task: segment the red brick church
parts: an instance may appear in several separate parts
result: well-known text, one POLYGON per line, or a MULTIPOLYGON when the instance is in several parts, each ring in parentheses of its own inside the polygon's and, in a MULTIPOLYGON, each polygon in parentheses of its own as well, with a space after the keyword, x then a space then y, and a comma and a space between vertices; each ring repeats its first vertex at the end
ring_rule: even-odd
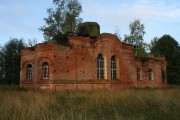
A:
MULTIPOLYGON (((135 52, 135 47, 124 43, 119 40, 115 35, 107 33, 99 34, 99 30, 96 37, 90 37, 91 31, 94 29, 88 29, 88 35, 83 35, 83 34, 71 36, 68 37, 68 44, 64 45, 60 44, 45 43, 37 44, 33 50, 25 49, 20 51, 21 59, 20 84, 21 87, 31 89, 39 89, 62 90, 85 90, 108 89, 120 89, 130 87, 162 87, 167 85, 166 72, 166 61, 164 56, 156 58, 151 55, 148 56, 144 59, 140 59, 136 57, 135 52)), ((85 27, 87 27, 89 23, 85 23, 85 27)))

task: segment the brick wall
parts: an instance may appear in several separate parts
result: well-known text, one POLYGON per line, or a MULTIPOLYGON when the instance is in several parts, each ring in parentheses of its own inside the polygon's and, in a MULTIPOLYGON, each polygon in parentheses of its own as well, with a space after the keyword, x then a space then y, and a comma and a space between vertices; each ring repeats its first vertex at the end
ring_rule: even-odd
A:
POLYGON ((45 89, 62 90, 66 89, 71 90, 81 89, 85 90, 100 89, 119 89, 129 87, 142 87, 149 86, 156 87, 165 85, 167 84, 166 80, 163 84, 162 79, 161 68, 166 69, 165 59, 148 59, 145 61, 137 60, 134 53, 134 47, 123 43, 115 36, 111 34, 100 34, 95 40, 89 37, 77 36, 73 36, 69 37, 69 45, 67 46, 55 44, 38 44, 35 46, 35 50, 21 50, 21 76, 20 85, 26 88, 45 89), (97 58, 98 54, 102 54, 105 62, 104 66, 105 74, 105 79, 100 81, 97 77, 97 58), (111 56, 115 56, 117 64, 117 80, 111 80, 111 56), (49 79, 45 81, 42 77, 42 63, 47 62, 49 66, 49 79), (26 79, 26 69, 28 64, 32 64, 32 77, 31 81, 26 79), (141 81, 137 81, 136 71, 137 67, 141 68, 141 81), (153 80, 151 81, 148 80, 148 72, 147 72, 150 67, 153 72, 153 80))

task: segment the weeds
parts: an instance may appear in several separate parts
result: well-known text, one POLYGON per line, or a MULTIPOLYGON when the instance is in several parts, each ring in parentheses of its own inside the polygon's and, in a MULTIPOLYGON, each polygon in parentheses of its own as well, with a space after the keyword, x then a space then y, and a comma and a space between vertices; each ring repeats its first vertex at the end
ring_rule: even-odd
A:
POLYGON ((180 88, 178 87, 173 88, 173 87, 162 89, 128 89, 116 91, 83 91, 61 92, 44 92, 26 91, 12 88, 4 87, 0 87, 0 105, 1 103, 0 112, 0 119, 5 120, 38 120, 36 119, 43 120, 103 120, 148 120, 160 120, 158 119, 167 120, 179 120, 180 116, 180 88))

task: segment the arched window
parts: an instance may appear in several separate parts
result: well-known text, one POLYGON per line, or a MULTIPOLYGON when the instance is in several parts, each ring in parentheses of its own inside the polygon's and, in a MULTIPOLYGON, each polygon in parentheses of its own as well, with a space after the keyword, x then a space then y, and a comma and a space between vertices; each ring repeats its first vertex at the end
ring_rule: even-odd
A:
POLYGON ((115 57, 116 56, 112 56, 111 59, 111 78, 112 80, 116 80, 117 78, 117 63, 115 57))
POLYGON ((47 62, 44 62, 42 65, 42 78, 45 79, 49 79, 49 67, 47 62))
POLYGON ((151 69, 149 69, 148 72, 148 80, 153 80, 153 74, 151 69))
POLYGON ((28 80, 32 79, 32 65, 30 64, 28 64, 26 70, 26 79, 28 80))
POLYGON ((98 79, 104 79, 104 59, 102 55, 103 54, 99 54, 97 58, 97 75, 98 79))
POLYGON ((140 77, 141 73, 141 72, 140 68, 137 68, 137 72, 136 70, 137 74, 137 80, 139 81, 141 78, 140 79, 141 75, 140 77))

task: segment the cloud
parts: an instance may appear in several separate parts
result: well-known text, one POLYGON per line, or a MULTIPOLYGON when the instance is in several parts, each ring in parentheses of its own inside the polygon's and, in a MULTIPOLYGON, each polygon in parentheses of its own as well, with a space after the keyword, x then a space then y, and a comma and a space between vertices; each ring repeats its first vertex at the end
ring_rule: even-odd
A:
MULTIPOLYGON (((180 39, 178 27, 180 24, 180 1, 178 0, 119 0, 110 0, 112 1, 104 0, 79 0, 81 3, 83 8, 83 12, 81 16, 85 21, 95 21, 99 23, 101 27, 101 32, 105 32, 114 33, 116 28, 120 29, 120 33, 122 36, 129 33, 128 25, 135 19, 140 19, 145 26, 145 30, 147 34, 145 36, 148 40, 156 36, 159 36, 168 33, 175 36, 176 38, 180 39)), ((4 39, 7 40, 7 37, 12 36, 25 37, 27 36, 32 37, 30 36, 36 37, 42 39, 42 34, 38 30, 39 27, 45 24, 43 20, 44 17, 47 17, 46 9, 52 6, 52 0, 37 0, 39 1, 31 0, 15 0, 17 1, 12 0, 8 1, 6 0, 0 0, 0 16, 1 20, 0 29, 0 40, 4 39)))
MULTIPOLYGON (((100 0, 98 4, 95 0, 87 0, 86 2, 82 2, 83 10, 83 15, 85 19, 86 17, 85 21, 97 21, 101 26, 102 32, 109 32, 113 33, 115 30, 115 26, 119 27, 122 34, 128 34, 128 27, 130 23, 131 22, 135 19, 140 19, 141 21, 145 26, 145 31, 147 31, 147 36, 153 35, 157 35, 159 36, 160 35, 156 33, 166 33, 164 32, 175 34, 171 31, 168 31, 168 27, 174 30, 174 25, 180 25, 180 20, 179 22, 180 16, 180 1, 176 0, 170 1, 172 0, 138 0, 134 2, 134 1, 129 0, 125 1, 121 1, 113 0, 107 4, 100 0), (100 4, 100 3, 104 3, 105 4, 100 4)), ((145 39, 151 39, 149 38, 151 37, 147 38, 145 39)))
POLYGON ((175 6, 175 4, 170 6, 169 7, 167 3, 165 4, 164 0, 140 0, 133 4, 129 3, 123 3, 117 2, 114 4, 109 5, 105 6, 98 5, 94 2, 93 1, 91 2, 89 1, 85 3, 83 8, 84 10, 84 14, 86 14, 87 18, 90 18, 98 20, 101 19, 108 24, 110 22, 114 24, 118 22, 119 24, 120 22, 120 21, 124 23, 131 21, 136 18, 139 18, 146 22, 167 20, 167 18, 178 20, 176 18, 178 17, 179 19, 180 15, 180 8, 175 6))

